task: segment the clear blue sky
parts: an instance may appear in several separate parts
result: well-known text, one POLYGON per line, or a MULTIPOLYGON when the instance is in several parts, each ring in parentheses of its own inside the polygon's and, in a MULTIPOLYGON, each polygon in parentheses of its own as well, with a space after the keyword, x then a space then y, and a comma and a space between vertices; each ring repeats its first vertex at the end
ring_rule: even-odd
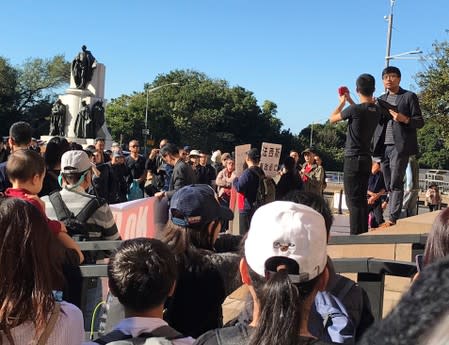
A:
MULTIPOLYGON (((355 78, 362 73, 372 73, 378 81, 377 95, 381 93, 380 73, 384 66, 387 24, 383 17, 389 13, 390 0, 305 1, 301 0, 229 0, 101 1, 56 1, 16 0, 3 1, 0 12, 0 54, 9 59, 12 64, 19 64, 29 57, 49 57, 63 53, 70 62, 83 44, 87 45, 99 62, 106 64, 106 99, 142 90, 145 82, 152 82, 157 75, 176 69, 193 69, 204 73, 213 78, 226 79, 232 86, 239 85, 253 92, 260 105, 267 99, 278 104, 278 116, 295 134, 312 122, 324 122, 337 104, 337 87, 345 84, 354 92, 355 78)), ((394 27, 392 41, 392 55, 420 48, 427 54, 435 40, 447 40, 449 0, 397 0, 394 9, 394 27)), ((396 60, 391 63, 402 69, 402 87, 416 89, 412 76, 425 66, 417 61, 396 60)))

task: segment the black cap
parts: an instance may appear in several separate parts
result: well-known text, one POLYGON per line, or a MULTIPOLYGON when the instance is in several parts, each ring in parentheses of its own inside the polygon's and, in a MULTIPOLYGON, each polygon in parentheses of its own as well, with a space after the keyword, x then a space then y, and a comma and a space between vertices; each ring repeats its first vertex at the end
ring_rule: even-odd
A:
POLYGON ((206 224, 212 221, 217 220, 227 221, 233 219, 233 213, 228 207, 220 206, 214 191, 209 185, 199 184, 197 185, 191 185, 183 187, 175 192, 170 202, 170 210, 171 220, 174 224, 185 227, 194 226, 197 224, 206 224))

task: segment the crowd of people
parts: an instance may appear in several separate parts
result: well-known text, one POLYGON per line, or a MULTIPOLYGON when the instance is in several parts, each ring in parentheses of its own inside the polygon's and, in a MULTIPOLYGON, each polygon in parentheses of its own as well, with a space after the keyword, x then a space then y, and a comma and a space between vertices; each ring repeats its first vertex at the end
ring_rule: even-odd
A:
MULTIPOLYGON (((215 151, 209 159, 208 153, 185 146, 181 148, 164 138, 146 157, 141 155, 139 141, 129 141, 127 156, 116 142, 108 152, 103 138, 97 138, 94 145, 84 148, 59 136, 50 140, 43 155, 32 147, 31 126, 19 121, 10 128, 8 143, 10 150, 7 160, 0 166, 0 344, 135 344, 289 344, 423 344, 434 340, 447 323, 447 254, 449 250, 449 210, 445 210, 437 216, 425 248, 423 269, 416 277, 410 291, 385 319, 375 323, 367 292, 355 282, 336 273, 326 249, 334 216, 323 196, 327 178, 320 156, 310 148, 300 153, 293 149, 282 163, 275 182, 261 170, 259 149, 253 148, 245 153, 242 173, 237 175, 234 154, 215 151), (115 252, 83 252, 77 241, 119 240, 120 236, 109 205, 139 198, 152 196, 167 203, 168 221, 154 239, 140 238, 123 241, 115 252), (82 281, 79 265, 94 264, 104 257, 108 258, 108 296, 100 319, 95 316, 98 302, 102 300, 103 286, 99 278, 82 281), (224 325, 222 305, 228 295, 243 285, 248 294, 245 305, 238 316, 224 325), (225 233, 234 217, 234 209, 238 210, 239 234, 225 233), (91 328, 99 332, 86 341, 85 332, 91 328), (429 283, 433 285, 432 304, 426 292, 429 283), (435 328, 426 327, 426 318, 435 322, 435 328), (81 285, 88 287, 80 297, 81 285), (270 196, 270 182, 274 189, 270 196)), ((362 74, 355 83, 362 104, 355 104, 348 93, 341 95, 339 105, 331 116, 331 122, 349 120, 344 165, 344 181, 352 234, 360 234, 370 227, 394 225, 402 209, 405 170, 416 150, 413 139, 423 122, 415 94, 399 88, 400 70, 388 66, 382 75, 388 94, 382 99, 393 107, 386 111, 372 98, 375 82, 371 75, 362 74), (387 201, 390 209, 389 221, 383 222, 383 210, 387 201), (378 147, 373 152, 370 144, 373 136, 378 147)), ((438 205, 438 192, 432 185, 428 193, 433 205, 438 205)))

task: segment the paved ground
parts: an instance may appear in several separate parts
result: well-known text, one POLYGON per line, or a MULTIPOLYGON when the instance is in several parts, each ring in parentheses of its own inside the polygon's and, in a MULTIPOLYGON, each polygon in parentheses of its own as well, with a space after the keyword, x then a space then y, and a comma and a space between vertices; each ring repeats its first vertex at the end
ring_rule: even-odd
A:
MULTIPOLYGON (((348 211, 344 211, 343 214, 334 214, 334 221, 333 225, 331 229, 331 236, 349 235, 350 234, 349 227, 349 216, 348 211)), ((418 214, 421 214, 429 212, 428 208, 425 206, 420 206, 418 209, 418 214)), ((384 219, 388 220, 388 211, 384 211, 384 219)))

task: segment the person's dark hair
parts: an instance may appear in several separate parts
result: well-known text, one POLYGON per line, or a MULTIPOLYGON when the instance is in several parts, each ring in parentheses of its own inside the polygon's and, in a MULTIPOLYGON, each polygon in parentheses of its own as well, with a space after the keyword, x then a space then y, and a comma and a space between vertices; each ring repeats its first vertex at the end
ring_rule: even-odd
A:
POLYGON ((435 261, 444 257, 449 254, 449 208, 446 208, 436 217, 433 223, 431 230, 428 235, 425 247, 423 260, 425 265, 427 265, 435 261))
POLYGON ((93 156, 93 152, 91 150, 85 149, 86 150, 82 150, 88 155, 88 158, 92 158, 93 156))
POLYGON ((35 175, 43 175, 45 171, 45 162, 41 155, 35 151, 31 150, 19 150, 12 153, 8 158, 6 168, 7 174, 10 180, 16 180, 22 182, 31 180, 35 175))
POLYGON ((396 74, 399 78, 401 77, 401 73, 399 68, 393 66, 389 66, 385 68, 384 69, 382 72, 382 78, 387 74, 396 74))
POLYGON ((95 143, 97 143, 97 142, 101 141, 105 142, 105 138, 101 137, 97 137, 96 139, 95 137, 95 143))
POLYGON ((292 157, 288 156, 284 161, 284 168, 288 171, 293 171, 295 167, 295 161, 292 157))
POLYGON ((175 259, 167 245, 156 239, 140 238, 128 240, 123 242, 116 252, 110 259, 108 266, 108 270, 109 286, 112 292, 124 307, 136 312, 142 312, 161 305, 165 302, 177 278, 177 269, 175 259))
POLYGON ((21 121, 15 123, 11 126, 9 131, 9 135, 14 142, 18 145, 26 145, 30 143, 31 142, 32 134, 32 129, 30 125, 26 122, 21 121))
POLYGON ((329 237, 330 232, 333 221, 334 220, 331 209, 325 199, 321 196, 315 193, 308 191, 292 190, 281 200, 285 201, 289 201, 308 206, 315 210, 323 216, 325 223, 327 235, 329 237))
MULTIPOLYGON (((168 221, 164 229, 161 240, 168 245, 174 254, 183 254, 193 249, 206 250, 214 250, 214 234, 209 232, 208 228, 210 223, 200 223, 195 226, 185 227, 179 226, 174 224, 170 221, 168 221)), ((217 226, 220 221, 213 221, 213 227, 217 226)))
POLYGON ((160 149, 160 153, 162 157, 164 157, 169 154, 175 157, 179 156, 179 149, 176 144, 171 143, 167 143, 160 149))
POLYGON ((303 311, 303 303, 313 291, 322 274, 309 281, 297 284, 292 283, 288 275, 287 269, 282 269, 270 276, 268 280, 256 273, 248 266, 249 275, 257 297, 259 301, 260 309, 258 324, 249 341, 249 345, 270 345, 274 344, 283 345, 295 345, 300 343, 300 326, 301 314, 303 311))
POLYGON ((255 164, 258 164, 260 161, 260 154, 258 149, 256 148, 251 148, 246 154, 248 159, 255 164))
POLYGON ((83 149, 82 145, 79 144, 75 142, 71 142, 69 143, 70 149, 71 150, 83 150, 83 149))
POLYGON ((45 163, 48 169, 53 170, 57 164, 61 163, 61 158, 64 153, 70 150, 70 146, 68 142, 65 138, 59 137, 53 137, 48 141, 44 155, 45 163))
POLYGON ((0 199, 0 330, 7 335, 11 335, 11 329, 27 321, 32 322, 36 325, 36 333, 40 332, 45 326, 55 304, 52 290, 61 289, 64 279, 62 272, 62 266, 64 255, 64 249, 62 245, 48 228, 46 221, 40 211, 30 203, 17 198, 0 199))
POLYGON ((90 145, 86 146, 86 147, 84 151, 86 151, 84 152, 90 151, 92 154, 96 152, 96 149, 94 145, 90 145))
POLYGON ((364 96, 368 96, 366 97, 372 96, 375 90, 375 79, 372 75, 368 74, 362 74, 357 78, 356 83, 356 87, 358 92, 364 96))
POLYGON ((66 174, 68 173, 62 173, 63 176, 67 183, 67 184, 71 185, 75 185, 76 184, 80 181, 81 177, 84 173, 72 173, 66 174))

